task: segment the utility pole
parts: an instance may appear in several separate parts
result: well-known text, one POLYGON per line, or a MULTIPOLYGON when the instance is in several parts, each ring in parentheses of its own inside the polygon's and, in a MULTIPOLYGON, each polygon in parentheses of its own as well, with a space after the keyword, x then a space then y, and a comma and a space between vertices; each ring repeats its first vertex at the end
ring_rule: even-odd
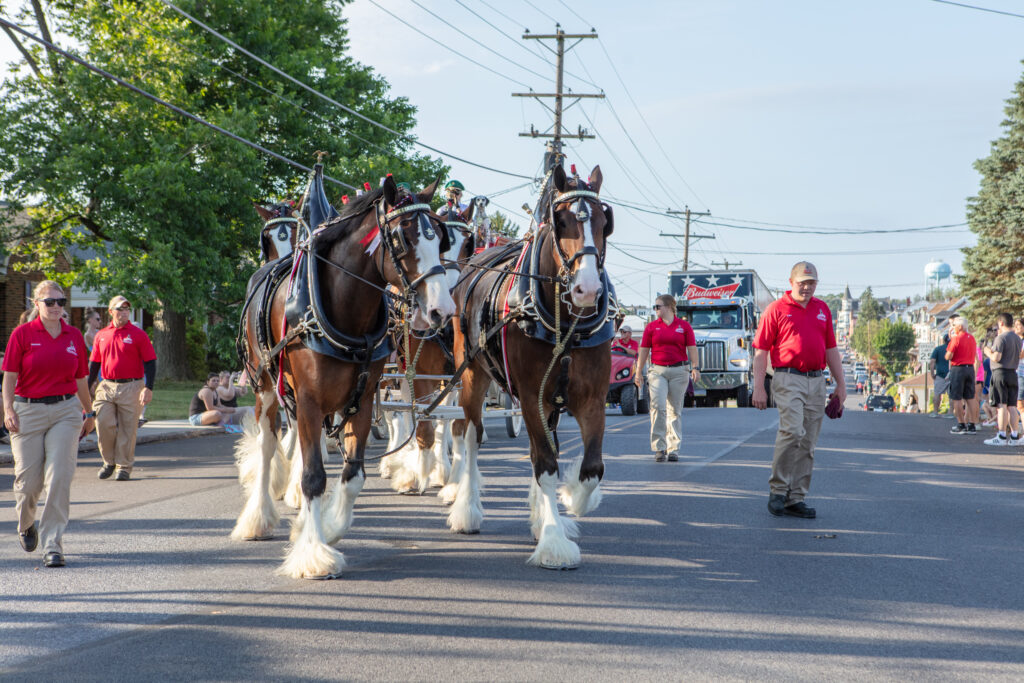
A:
MULTIPOLYGON (((691 238, 698 239, 715 239, 715 235, 691 235, 690 230, 691 216, 711 216, 710 212, 692 212, 687 205, 684 211, 672 210, 670 209, 665 212, 670 215, 676 215, 681 214, 685 215, 685 234, 681 236, 684 237, 684 259, 683 270, 688 272, 689 266, 689 247, 691 238)), ((661 236, 681 237, 678 234, 660 233, 661 236)))
MULTIPOLYGON (((711 262, 711 265, 716 266, 722 266, 727 271, 730 267, 730 263, 728 260, 723 258, 723 262, 711 262)), ((741 261, 739 262, 733 262, 732 265, 734 267, 738 266, 743 265, 741 261)))
POLYGON ((532 97, 553 113, 553 126, 544 131, 539 131, 532 124, 529 132, 518 133, 520 137, 546 138, 551 140, 546 146, 544 169, 545 174, 563 159, 562 136, 576 138, 581 140, 595 138, 580 126, 575 134, 568 131, 562 125, 563 112, 579 102, 582 98, 605 98, 604 94, 563 93, 564 52, 572 49, 584 39, 597 38, 598 34, 593 30, 587 34, 566 34, 557 23, 555 34, 532 34, 527 32, 522 35, 522 39, 555 40, 555 50, 542 42, 541 44, 556 55, 556 85, 554 93, 513 93, 512 97, 532 97), (547 106, 543 99, 554 99, 554 107, 547 106), (576 40, 566 48, 565 44, 566 39, 576 40), (563 99, 573 100, 567 106, 563 106, 563 99))

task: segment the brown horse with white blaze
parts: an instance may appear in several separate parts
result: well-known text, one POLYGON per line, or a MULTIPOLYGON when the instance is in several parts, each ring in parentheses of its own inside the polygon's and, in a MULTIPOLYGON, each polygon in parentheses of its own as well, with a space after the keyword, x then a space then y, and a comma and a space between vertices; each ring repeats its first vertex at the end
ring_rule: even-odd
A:
POLYGON ((364 452, 371 421, 373 395, 386 359, 384 294, 387 284, 395 286, 409 301, 412 326, 421 330, 443 327, 456 312, 440 262, 439 245, 444 241, 428 204, 436 188, 436 182, 418 193, 406 193, 388 176, 381 188, 348 204, 342 215, 321 225, 296 251, 294 258, 305 258, 306 267, 295 267, 290 276, 268 277, 275 264, 269 264, 254 275, 243 320, 244 354, 247 368, 260 361, 250 374, 256 385, 255 414, 259 430, 258 477, 231 536, 239 540, 271 536, 279 518, 269 490, 270 466, 278 440, 273 429, 278 408, 278 381, 293 420, 302 460, 302 500, 299 515, 292 529, 292 541, 279 573, 296 579, 337 575, 344 565, 343 555, 331 546, 351 526, 353 506, 365 480, 364 452), (339 412, 347 416, 342 435, 346 464, 325 508, 322 498, 328 482, 319 443, 325 418, 339 412), (288 297, 296 291, 308 292, 310 302, 297 322, 286 323, 297 299, 288 297), (249 305, 262 299, 266 306, 249 305), (304 277, 309 289, 302 290, 304 277))
MULTIPOLYGON (((605 422, 605 401, 609 380, 611 338, 610 289, 603 265, 606 241, 613 228, 611 209, 599 201, 602 172, 595 166, 588 183, 567 177, 560 165, 552 169, 549 208, 534 236, 504 264, 504 272, 489 270, 473 280, 465 280, 452 292, 460 308, 460 319, 455 326, 456 365, 470 359, 462 378, 460 401, 466 418, 453 424, 454 448, 465 460, 448 523, 453 532, 476 533, 484 517, 480 499, 481 478, 477 460, 485 393, 492 378, 518 398, 529 437, 533 475, 530 488, 531 526, 537 545, 528 563, 550 568, 574 568, 580 562, 576 523, 560 514, 558 506, 558 455, 549 436, 557 422, 559 409, 568 406, 579 425, 584 453, 566 468, 560 496, 568 511, 578 517, 595 509, 601 498, 599 483, 603 475, 602 445, 605 422), (527 284, 534 288, 526 298, 515 298, 527 284), (555 312, 554 325, 538 311, 555 312), (543 333, 542 325, 549 325, 550 334, 543 333), (565 348, 556 346, 567 337, 565 348)), ((486 259, 486 251, 468 264, 469 270, 486 259)))

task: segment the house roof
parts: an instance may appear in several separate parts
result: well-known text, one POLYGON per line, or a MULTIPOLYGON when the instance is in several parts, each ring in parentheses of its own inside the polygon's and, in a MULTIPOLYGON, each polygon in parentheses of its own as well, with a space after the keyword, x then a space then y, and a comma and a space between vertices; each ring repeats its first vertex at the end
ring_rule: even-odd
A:
MULTIPOLYGON (((901 381, 897 383, 897 386, 908 388, 924 388, 925 384, 925 375, 923 372, 922 374, 918 374, 901 381)), ((928 384, 933 386, 934 382, 929 378, 928 384)))

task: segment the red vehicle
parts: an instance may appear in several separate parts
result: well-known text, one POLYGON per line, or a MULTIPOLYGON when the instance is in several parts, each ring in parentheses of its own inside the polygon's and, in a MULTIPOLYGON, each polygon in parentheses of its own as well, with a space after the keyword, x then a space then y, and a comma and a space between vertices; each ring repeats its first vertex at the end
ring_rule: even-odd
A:
POLYGON ((640 393, 634 383, 633 369, 637 358, 613 349, 611 353, 611 372, 609 388, 606 403, 619 405, 623 415, 630 416, 638 413, 645 414, 649 412, 649 402, 646 390, 646 381, 640 393))

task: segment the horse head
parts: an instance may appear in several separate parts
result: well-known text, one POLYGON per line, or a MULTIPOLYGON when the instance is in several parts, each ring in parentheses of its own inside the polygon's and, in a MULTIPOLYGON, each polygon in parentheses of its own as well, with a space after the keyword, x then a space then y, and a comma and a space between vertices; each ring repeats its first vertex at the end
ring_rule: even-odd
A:
POLYGON ((445 252, 448 256, 445 260, 449 290, 458 283, 462 266, 474 253, 476 241, 474 237, 473 227, 474 215, 476 211, 478 198, 474 198, 468 207, 460 213, 456 212, 451 201, 448 205, 448 211, 444 216, 445 228, 448 233, 450 248, 445 252))
POLYGON ((261 254, 265 263, 291 254, 294 247, 297 219, 293 216, 294 206, 289 202, 284 201, 273 204, 262 203, 253 201, 254 208, 264 222, 260 237, 261 254))
POLYGON ((377 213, 377 224, 382 236, 383 246, 391 258, 383 259, 382 274, 387 281, 412 296, 412 325, 415 330, 438 329, 446 325, 455 312, 455 306, 448 289, 445 269, 442 265, 440 254, 450 248, 450 238, 445 226, 430 209, 429 203, 436 190, 439 179, 417 193, 408 192, 396 185, 390 175, 385 180, 377 213))
POLYGON ((568 178, 562 166, 555 166, 552 176, 552 181, 557 192, 551 202, 549 219, 553 235, 553 248, 555 260, 559 265, 559 275, 568 282, 571 300, 574 306, 582 308, 595 306, 602 291, 602 272, 607 244, 607 237, 612 233, 613 225, 611 208, 603 204, 598 196, 603 179, 599 165, 592 169, 588 183, 579 178, 568 178))

